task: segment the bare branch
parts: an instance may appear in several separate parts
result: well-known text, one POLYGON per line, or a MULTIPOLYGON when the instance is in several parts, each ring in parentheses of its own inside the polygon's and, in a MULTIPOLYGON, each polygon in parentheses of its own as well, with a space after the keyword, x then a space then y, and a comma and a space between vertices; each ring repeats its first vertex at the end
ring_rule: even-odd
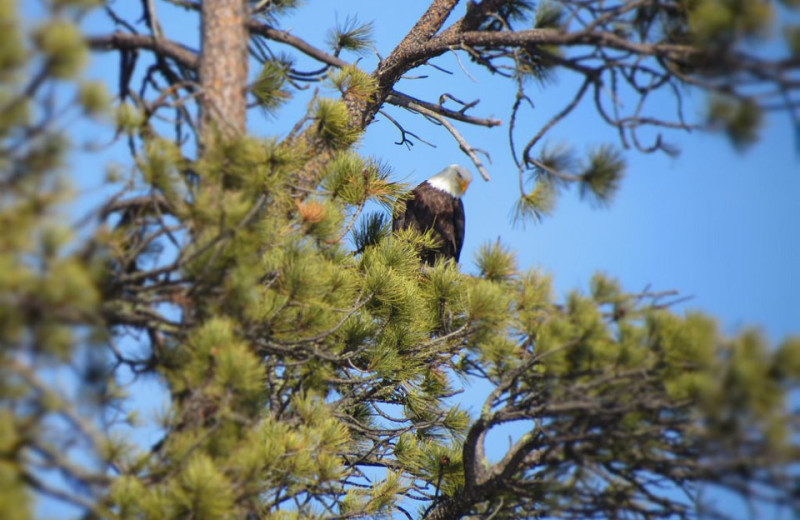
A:
POLYGON ((120 32, 116 32, 110 35, 89 37, 87 42, 91 49, 104 51, 115 50, 131 50, 144 49, 156 52, 179 63, 183 66, 192 69, 197 69, 199 65, 199 57, 196 51, 191 50, 175 42, 167 40, 158 40, 154 37, 150 36, 120 32))
MULTIPOLYGON (((394 90, 387 96, 386 101, 391 104, 405 108, 410 108, 410 104, 423 107, 428 110, 448 118, 476 125, 490 127, 499 126, 504 123, 500 120, 492 118, 482 118, 468 115, 461 111, 453 111, 442 106, 427 102, 394 90)), ((475 106, 471 103, 470 106, 475 106)))
POLYGON ((409 148, 415 144, 405 136, 408 135, 429 146, 436 148, 436 145, 423 139, 413 132, 406 129, 397 121, 382 109, 378 112, 388 119, 401 133, 400 141, 395 142, 395 144, 400 145, 404 144, 409 148))
POLYGON ((289 45, 299 50, 305 54, 319 61, 338 68, 348 67, 351 64, 344 60, 315 47, 302 39, 293 35, 288 32, 275 29, 261 22, 250 19, 247 24, 250 31, 272 40, 289 45))

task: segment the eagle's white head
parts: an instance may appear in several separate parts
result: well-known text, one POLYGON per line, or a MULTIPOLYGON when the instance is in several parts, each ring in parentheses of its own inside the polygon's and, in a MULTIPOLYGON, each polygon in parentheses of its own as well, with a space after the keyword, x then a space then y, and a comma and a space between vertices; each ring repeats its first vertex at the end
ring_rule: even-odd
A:
POLYGON ((457 164, 453 164, 448 166, 443 170, 427 180, 430 185, 447 193, 454 197, 459 198, 463 196, 472 180, 472 175, 470 171, 463 166, 457 164))

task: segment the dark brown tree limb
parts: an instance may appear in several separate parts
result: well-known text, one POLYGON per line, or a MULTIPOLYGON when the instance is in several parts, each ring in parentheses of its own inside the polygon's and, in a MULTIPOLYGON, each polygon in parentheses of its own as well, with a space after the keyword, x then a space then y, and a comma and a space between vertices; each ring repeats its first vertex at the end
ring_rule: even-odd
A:
POLYGON ((684 58, 703 52, 693 46, 658 43, 640 43, 625 39, 607 31, 588 31, 566 32, 554 29, 529 29, 531 30, 486 32, 482 31, 472 31, 461 33, 451 33, 432 38, 404 55, 405 62, 413 67, 452 48, 458 49, 465 45, 472 47, 522 47, 532 45, 595 45, 625 51, 633 52, 639 55, 649 55, 672 56, 684 58))
POLYGON ((403 74, 420 64, 419 61, 410 60, 409 56, 415 55, 415 51, 438 32, 457 4, 459 0, 435 0, 411 30, 386 59, 381 62, 374 74, 378 82, 378 92, 375 103, 366 106, 361 118, 361 124, 364 128, 372 119, 394 86, 403 74))
POLYGON ((292 46, 307 55, 319 61, 335 67, 341 68, 351 65, 348 62, 324 51, 310 44, 304 40, 285 31, 279 30, 257 20, 252 19, 246 24, 251 33, 257 34, 274 41, 292 46))
POLYGON ((175 61, 186 68, 195 69, 199 67, 199 58, 198 53, 175 42, 164 39, 157 39, 152 36, 127 33, 119 31, 109 35, 88 37, 86 41, 91 49, 101 51, 121 51, 145 49, 155 52, 175 61))
POLYGON ((479 3, 469 3, 467 7, 467 14, 440 33, 440 37, 449 37, 456 34, 474 30, 478 28, 489 16, 499 8, 508 3, 507 0, 484 0, 479 3))
POLYGON ((484 118, 468 115, 461 111, 456 111, 448 109, 440 105, 427 102, 394 90, 386 98, 387 103, 405 108, 413 109, 410 105, 418 105, 447 118, 469 123, 476 125, 489 127, 500 126, 503 122, 492 117, 484 118))

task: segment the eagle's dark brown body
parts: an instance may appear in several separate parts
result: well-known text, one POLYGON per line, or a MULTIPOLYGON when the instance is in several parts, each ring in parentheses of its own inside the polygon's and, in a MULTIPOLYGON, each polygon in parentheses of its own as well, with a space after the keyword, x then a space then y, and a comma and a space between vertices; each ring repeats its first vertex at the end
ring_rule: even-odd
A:
POLYGON ((435 187, 425 181, 416 187, 407 201, 403 212, 394 216, 392 228, 396 231, 411 227, 422 232, 432 229, 433 235, 437 242, 437 247, 424 250, 421 255, 422 262, 432 266, 437 258, 451 258, 458 262, 464 241, 465 218, 464 207, 461 199, 435 187))

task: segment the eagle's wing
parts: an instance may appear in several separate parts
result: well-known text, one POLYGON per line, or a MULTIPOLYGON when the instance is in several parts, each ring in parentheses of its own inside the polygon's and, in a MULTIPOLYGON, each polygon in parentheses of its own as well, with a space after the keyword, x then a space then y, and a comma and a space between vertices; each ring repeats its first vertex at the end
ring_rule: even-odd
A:
POLYGON ((413 190, 410 197, 405 201, 405 208, 399 208, 398 212, 394 215, 392 229, 396 231, 409 228, 413 228, 421 232, 432 230, 438 245, 428 250, 423 251, 421 255, 424 262, 432 266, 437 257, 454 258, 457 262, 463 244, 464 228, 464 213, 463 204, 460 199, 454 198, 444 192, 433 187, 426 183, 422 183, 413 190))
POLYGON ((425 232, 429 228, 433 227, 435 220, 436 209, 432 203, 431 195, 434 190, 424 182, 412 190, 410 195, 404 202, 404 207, 399 208, 400 211, 394 216, 392 229, 395 231, 406 229, 410 227, 416 229, 421 232, 425 232))
POLYGON ((463 244, 465 232, 465 215, 463 203, 460 198, 456 198, 453 205, 454 237, 455 242, 454 259, 458 263, 463 244))

